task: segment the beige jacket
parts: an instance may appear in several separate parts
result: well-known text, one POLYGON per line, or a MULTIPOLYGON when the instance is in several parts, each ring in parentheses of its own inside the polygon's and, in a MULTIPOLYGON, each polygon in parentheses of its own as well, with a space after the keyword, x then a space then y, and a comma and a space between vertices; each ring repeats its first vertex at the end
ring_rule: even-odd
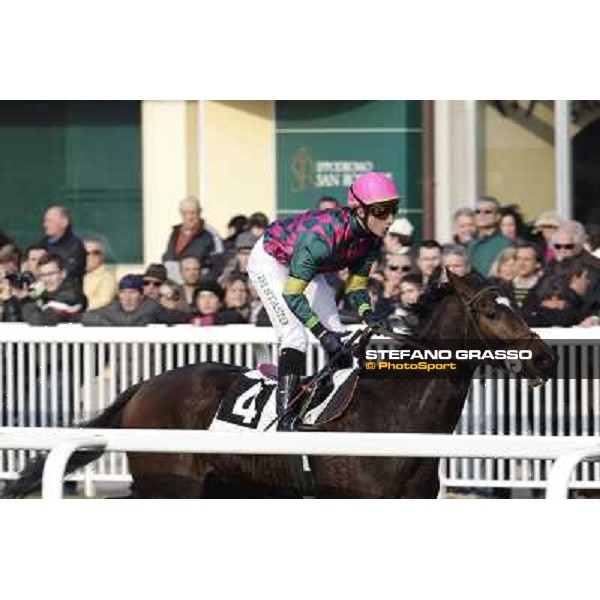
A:
POLYGON ((117 284, 114 272, 111 268, 104 264, 91 272, 87 272, 84 277, 83 284, 84 293, 88 300, 88 306, 87 310, 94 310, 106 306, 114 299, 117 292, 117 284))

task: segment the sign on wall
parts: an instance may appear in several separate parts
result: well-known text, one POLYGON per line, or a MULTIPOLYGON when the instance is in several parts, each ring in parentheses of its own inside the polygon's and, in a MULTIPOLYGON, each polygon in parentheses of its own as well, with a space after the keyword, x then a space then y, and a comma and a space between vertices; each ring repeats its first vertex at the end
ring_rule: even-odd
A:
POLYGON ((277 162, 277 197, 278 217, 285 217, 315 207, 321 196, 332 196, 345 204, 348 185, 360 174, 373 170, 388 173, 396 182, 403 197, 403 211, 420 232, 422 216, 421 110, 420 101, 276 101, 277 162))

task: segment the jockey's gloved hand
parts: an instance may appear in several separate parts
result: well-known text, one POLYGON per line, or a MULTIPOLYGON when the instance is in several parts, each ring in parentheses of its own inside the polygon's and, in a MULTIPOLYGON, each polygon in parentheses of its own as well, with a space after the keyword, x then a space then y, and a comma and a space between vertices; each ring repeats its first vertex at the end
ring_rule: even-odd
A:
POLYGON ((323 348, 327 354, 330 360, 336 358, 336 365, 340 367, 347 367, 352 365, 352 351, 342 343, 340 334, 327 330, 318 338, 323 348))

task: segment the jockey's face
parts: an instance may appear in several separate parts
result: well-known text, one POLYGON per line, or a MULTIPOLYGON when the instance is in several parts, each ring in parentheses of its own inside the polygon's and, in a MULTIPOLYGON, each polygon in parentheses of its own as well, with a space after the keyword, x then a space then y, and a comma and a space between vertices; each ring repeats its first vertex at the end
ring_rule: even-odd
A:
POLYGON ((380 205, 375 205, 368 210, 368 213, 362 206, 358 210, 358 215, 365 223, 367 228, 375 235, 380 238, 384 238, 389 228, 394 221, 397 204, 390 203, 386 208, 386 204, 380 205), (366 223, 365 220, 365 213, 366 215, 366 223))

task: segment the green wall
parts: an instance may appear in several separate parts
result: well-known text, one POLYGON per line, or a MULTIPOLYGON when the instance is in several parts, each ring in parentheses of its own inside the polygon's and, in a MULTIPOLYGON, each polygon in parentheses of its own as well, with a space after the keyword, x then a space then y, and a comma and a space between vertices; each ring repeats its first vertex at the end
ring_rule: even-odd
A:
POLYGON ((96 235, 107 243, 109 260, 119 262, 141 262, 142 256, 141 109, 138 101, 2 101, 0 105, 0 202, 2 209, 0 228, 16 239, 21 248, 38 240, 44 235, 41 226, 44 209, 51 204, 66 204, 73 213, 75 231, 79 236, 96 235))
POLYGON ((421 101, 276 101, 277 166, 277 198, 278 216, 286 216, 314 207, 321 196, 330 195, 345 203, 347 188, 355 177, 363 172, 372 170, 390 173, 398 185, 401 194, 407 198, 402 208, 420 233, 422 220, 421 101))

